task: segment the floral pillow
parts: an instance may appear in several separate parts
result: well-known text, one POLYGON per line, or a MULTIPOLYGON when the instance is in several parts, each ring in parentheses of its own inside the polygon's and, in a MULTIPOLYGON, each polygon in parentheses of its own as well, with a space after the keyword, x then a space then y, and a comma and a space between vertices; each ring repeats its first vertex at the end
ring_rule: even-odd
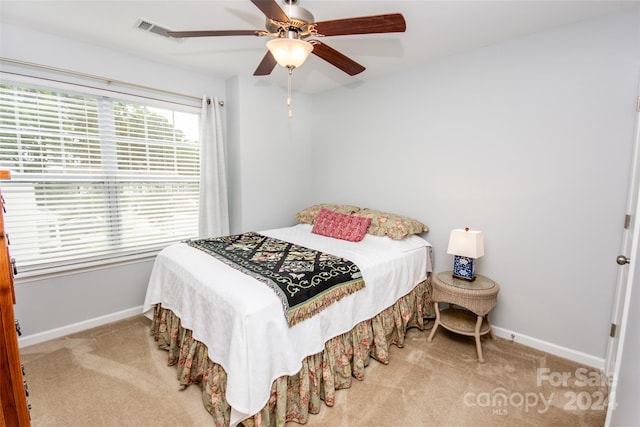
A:
POLYGON ((371 224, 367 233, 378 236, 387 236, 395 240, 400 240, 409 235, 422 233, 429 230, 427 226, 419 221, 402 215, 394 214, 372 209, 364 208, 358 211, 358 216, 371 218, 371 224))
POLYGON ((332 211, 347 214, 351 214, 359 211, 360 207, 350 205, 338 204, 329 204, 325 203, 323 204, 317 204, 304 209, 296 214, 295 217, 300 223, 313 224, 318 216, 322 208, 332 211))
POLYGON ((367 232, 371 223, 371 218, 368 218, 336 212, 322 207, 317 217, 314 225, 312 229, 312 233, 335 238, 354 242, 358 242, 362 240, 367 232))

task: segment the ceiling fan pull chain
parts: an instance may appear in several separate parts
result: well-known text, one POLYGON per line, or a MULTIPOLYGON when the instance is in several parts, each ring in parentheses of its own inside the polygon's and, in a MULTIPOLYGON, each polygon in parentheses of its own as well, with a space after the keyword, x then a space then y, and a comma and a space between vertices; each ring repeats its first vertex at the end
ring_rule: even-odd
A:
POLYGON ((288 90, 287 97, 288 117, 290 118, 292 117, 291 102, 291 83, 293 67, 287 67, 288 69, 288 90))

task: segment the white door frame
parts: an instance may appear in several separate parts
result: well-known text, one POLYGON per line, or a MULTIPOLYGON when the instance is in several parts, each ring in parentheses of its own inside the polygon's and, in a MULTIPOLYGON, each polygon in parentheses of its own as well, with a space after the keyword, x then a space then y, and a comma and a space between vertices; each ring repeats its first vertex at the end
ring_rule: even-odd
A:
MULTIPOLYGON (((623 299, 623 303, 618 335, 618 345, 616 353, 616 359, 613 363, 613 373, 610 381, 611 387, 609 392, 605 427, 630 425, 637 425, 640 412, 637 405, 637 398, 640 387, 640 368, 637 362, 640 355, 640 333, 638 333, 638 323, 640 316, 640 221, 635 221, 633 229, 633 242, 631 246, 630 261, 628 276, 628 281, 623 299)), ((635 209, 640 213, 640 204, 635 209)))
MULTIPOLYGON (((627 198, 625 224, 623 232, 620 254, 630 259, 634 241, 640 237, 636 232, 634 225, 638 221, 637 214, 640 177, 640 96, 637 97, 636 122, 632 155, 632 163, 630 173, 630 183, 627 198)), ((618 353, 620 345, 620 329, 623 318, 627 293, 627 289, 630 285, 629 280, 634 278, 629 276, 629 265, 623 265, 618 268, 614 301, 611 318, 612 329, 616 328, 613 335, 608 341, 605 363, 605 374, 610 377, 614 375, 618 358, 618 353)))

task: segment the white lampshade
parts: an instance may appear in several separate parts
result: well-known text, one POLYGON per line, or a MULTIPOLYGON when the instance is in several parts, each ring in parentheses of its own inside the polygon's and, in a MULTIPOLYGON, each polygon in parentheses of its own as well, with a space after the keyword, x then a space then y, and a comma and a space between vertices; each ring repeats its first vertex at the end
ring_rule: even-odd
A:
POLYGON ((278 64, 284 67, 289 67, 293 68, 298 67, 303 64, 313 49, 313 46, 308 42, 299 39, 283 38, 279 38, 268 41, 266 45, 268 49, 274 57, 278 64))
POLYGON ((484 252, 483 233, 480 231, 475 231, 467 228, 465 229, 456 229, 451 231, 447 252, 449 254, 461 256, 475 259, 483 256, 484 252))

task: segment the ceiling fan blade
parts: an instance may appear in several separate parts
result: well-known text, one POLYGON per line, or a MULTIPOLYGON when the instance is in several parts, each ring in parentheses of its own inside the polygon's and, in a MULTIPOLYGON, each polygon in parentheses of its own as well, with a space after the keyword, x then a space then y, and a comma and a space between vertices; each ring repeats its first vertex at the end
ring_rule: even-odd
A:
POLYGON ((319 35, 330 36, 381 33, 402 32, 406 31, 406 23, 402 14, 397 13, 393 14, 388 14, 362 17, 350 18, 326 21, 315 23, 314 26, 319 35))
POLYGON ((366 68, 359 64, 341 53, 325 44, 315 40, 313 42, 313 49, 312 53, 352 76, 361 73, 366 68))
POLYGON ((286 23, 289 22, 289 18, 276 2, 275 0, 251 0, 251 2, 263 12, 266 17, 274 21, 286 23))
POLYGON ((265 55, 260 63, 254 72, 254 76, 263 76, 271 74, 277 63, 270 51, 267 51, 265 55))
POLYGON ((194 31, 168 31, 167 33, 170 37, 177 38, 200 37, 225 36, 262 36, 267 34, 267 32, 263 30, 196 30, 194 31))

